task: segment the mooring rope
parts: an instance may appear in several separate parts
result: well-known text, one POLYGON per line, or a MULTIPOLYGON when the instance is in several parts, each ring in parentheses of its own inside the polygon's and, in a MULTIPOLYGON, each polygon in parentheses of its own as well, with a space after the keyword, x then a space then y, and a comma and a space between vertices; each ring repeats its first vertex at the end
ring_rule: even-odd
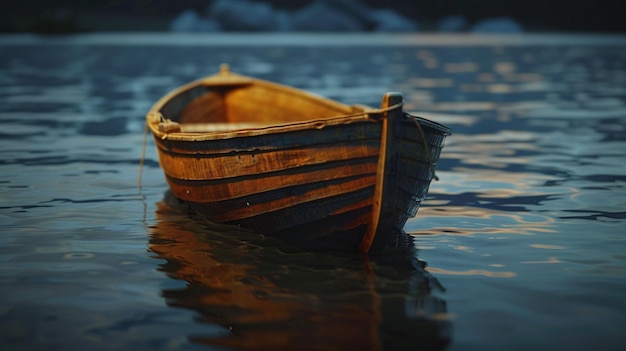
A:
POLYGON ((426 139, 426 136, 422 128, 420 123, 418 121, 418 117, 405 112, 405 116, 412 119, 417 127, 419 131, 423 141, 426 154, 429 163, 429 167, 431 171, 432 176, 435 181, 439 181, 439 177, 436 175, 435 170, 434 161, 433 163, 432 156, 430 150, 430 148, 426 139))
POLYGON ((140 191, 142 188, 142 176, 145 158, 147 141, 148 129, 148 123, 146 120, 144 127, 142 150, 140 161, 138 179, 138 187, 140 191))
MULTIPOLYGON (((391 111, 404 106, 404 102, 400 102, 400 103, 390 106, 383 108, 374 109, 370 110, 366 110, 364 113, 369 115, 370 114, 380 114, 391 111)), ((355 116, 361 115, 363 113, 358 113, 360 114, 355 114, 355 116)), ((349 117, 350 115, 346 116, 349 117)))

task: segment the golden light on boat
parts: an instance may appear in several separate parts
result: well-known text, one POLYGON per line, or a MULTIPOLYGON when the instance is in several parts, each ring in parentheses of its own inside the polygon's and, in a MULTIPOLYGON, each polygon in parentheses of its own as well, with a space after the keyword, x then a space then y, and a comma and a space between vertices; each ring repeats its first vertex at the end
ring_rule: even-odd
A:
MULTIPOLYGON (((165 95, 153 105, 146 119, 156 145, 160 164, 172 193, 211 221, 232 224, 308 246, 343 248, 365 252, 381 250, 387 244, 387 237, 401 231, 407 220, 415 215, 432 179, 436 179, 435 169, 445 138, 451 131, 445 126, 405 112, 403 94, 390 92, 383 96, 381 107, 377 109, 361 105, 348 105, 284 85, 232 73, 227 65, 221 65, 219 73, 186 84, 165 95)), ((448 85, 452 82, 427 79, 415 83, 429 87, 440 84, 448 85)), ((396 65, 391 68, 401 74, 407 67, 396 65)))

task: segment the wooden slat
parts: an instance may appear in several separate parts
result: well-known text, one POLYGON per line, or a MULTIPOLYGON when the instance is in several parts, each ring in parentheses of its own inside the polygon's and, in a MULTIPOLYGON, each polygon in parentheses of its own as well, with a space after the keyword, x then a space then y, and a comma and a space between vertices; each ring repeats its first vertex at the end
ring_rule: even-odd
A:
POLYGON ((257 175, 289 169, 310 165, 321 164, 336 161, 376 157, 379 152, 379 144, 375 141, 357 143, 345 142, 332 145, 315 145, 300 149, 282 149, 269 152, 241 152, 211 157, 207 157, 203 155, 184 157, 166 152, 161 152, 159 156, 160 163, 164 171, 169 177, 188 180, 204 180, 230 178, 242 176, 257 175))
POLYGON ((184 180, 167 177, 169 185, 182 200, 195 202, 211 201, 213 202, 253 195, 259 193, 299 185, 357 176, 371 176, 375 174, 377 157, 325 163, 269 173, 262 176, 254 175, 224 179, 200 180, 184 180))
POLYGON ((276 133, 271 133, 252 136, 222 139, 202 140, 193 141, 189 140, 176 140, 155 138, 155 143, 159 150, 182 155, 211 155, 254 150, 263 151, 284 148, 296 148, 322 144, 333 144, 348 141, 355 143, 361 140, 375 140, 380 143, 381 123, 374 121, 363 121, 358 123, 342 124, 327 126, 321 129, 310 129, 276 133))
POLYGON ((245 227, 253 228, 268 235, 288 237, 299 240, 311 240, 328 235, 334 231, 348 230, 356 227, 365 225, 370 220, 373 187, 370 187, 310 202, 301 203, 274 211, 230 222, 245 227))
POLYGON ((197 203, 193 204, 200 206, 211 220, 218 222, 228 222, 275 211, 281 209, 306 203, 311 204, 318 200, 329 198, 335 196, 344 195, 351 192, 371 188, 374 183, 375 176, 354 177, 334 180, 291 187, 230 200, 215 202, 197 203))

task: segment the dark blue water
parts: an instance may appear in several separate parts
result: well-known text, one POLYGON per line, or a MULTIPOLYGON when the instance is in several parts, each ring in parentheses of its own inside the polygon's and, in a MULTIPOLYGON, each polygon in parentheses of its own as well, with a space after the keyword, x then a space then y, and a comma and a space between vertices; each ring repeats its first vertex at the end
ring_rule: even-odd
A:
MULTIPOLYGON (((172 39, 160 45, 128 45, 128 36, 121 35, 103 43, 59 38, 0 38, 0 350, 235 349, 334 350, 366 349, 531 350, 623 350, 626 346, 626 188, 626 46, 590 39, 577 43, 576 37, 564 37, 565 44, 501 39, 475 45, 460 37, 441 45, 355 45, 349 38, 344 45, 303 42, 265 46, 243 45, 182 45, 172 39), (272 239, 205 222, 171 203, 153 144, 149 140, 140 190, 137 185, 143 138, 144 115, 154 101, 178 85, 215 72, 221 62, 229 62, 233 71, 296 86, 349 103, 377 105, 384 91, 402 91, 412 112, 450 126, 454 134, 448 138, 428 200, 405 228, 412 240, 411 249, 371 258, 299 250, 272 239)), ((145 40, 140 36, 130 36, 136 44, 145 40)))

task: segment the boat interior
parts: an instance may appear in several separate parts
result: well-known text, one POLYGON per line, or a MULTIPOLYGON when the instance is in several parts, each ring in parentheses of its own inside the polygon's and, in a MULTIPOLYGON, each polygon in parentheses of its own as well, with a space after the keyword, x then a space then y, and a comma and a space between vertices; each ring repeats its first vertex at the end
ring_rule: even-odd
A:
POLYGON ((210 132, 254 128, 261 128, 275 125, 302 122, 361 113, 370 108, 358 105, 350 106, 297 89, 278 84, 250 78, 223 71, 218 74, 190 84, 175 91, 169 96, 159 110, 163 117, 180 125, 180 131, 192 133, 210 132))

